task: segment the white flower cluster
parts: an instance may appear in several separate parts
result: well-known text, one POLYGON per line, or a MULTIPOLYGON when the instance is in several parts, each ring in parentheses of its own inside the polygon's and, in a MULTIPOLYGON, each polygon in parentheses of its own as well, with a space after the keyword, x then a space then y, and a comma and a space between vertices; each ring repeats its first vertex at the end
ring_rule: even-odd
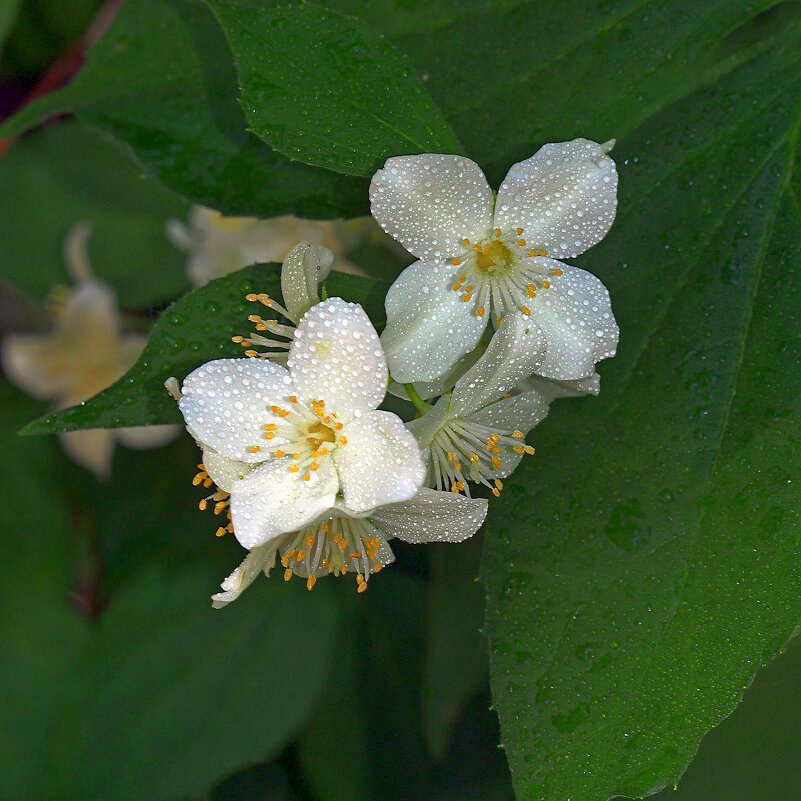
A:
POLYGON ((607 291, 595 276, 556 259, 574 257, 599 241, 610 228, 616 212, 617 174, 606 145, 580 139, 546 146, 530 158, 512 167, 496 196, 477 165, 464 157, 433 154, 393 158, 374 176, 370 190, 372 213, 379 225, 419 259, 398 277, 386 297, 387 325, 380 338, 361 306, 333 297, 320 302, 317 291, 334 258, 324 246, 301 243, 285 259, 282 277, 283 306, 262 293, 248 296, 289 321, 250 316, 258 331, 240 341, 248 358, 215 360, 168 384, 204 457, 195 481, 215 491, 200 503, 229 518, 218 534, 232 533, 250 553, 213 598, 214 607, 225 606, 280 559, 288 581, 294 574, 304 577, 310 590, 320 575, 355 573, 358 591, 366 590, 369 577, 394 559, 387 540, 460 542, 476 532, 486 516, 488 500, 471 496, 469 484, 483 485, 496 497, 523 455, 535 452, 524 438, 546 415, 553 398, 599 392, 595 363, 615 354, 618 334, 607 291), (421 415, 406 424, 394 413, 379 410, 388 390, 412 401, 421 415))

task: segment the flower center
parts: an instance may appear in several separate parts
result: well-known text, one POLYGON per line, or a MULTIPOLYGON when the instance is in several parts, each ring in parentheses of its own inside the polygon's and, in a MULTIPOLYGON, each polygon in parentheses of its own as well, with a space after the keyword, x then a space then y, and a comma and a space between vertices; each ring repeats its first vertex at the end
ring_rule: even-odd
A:
POLYGON ((305 434, 309 448, 313 451, 319 450, 323 443, 334 443, 336 440, 336 434, 332 428, 322 422, 302 425, 301 428, 305 428, 305 434))
POLYGON ((506 270, 512 265, 513 259, 512 253, 506 245, 498 239, 494 239, 488 244, 483 244, 476 251, 476 265, 478 269, 486 273, 492 274, 499 270, 506 270))
POLYGON ((430 446, 436 486, 441 490, 449 489, 453 492, 463 492, 470 497, 466 481, 485 484, 497 498, 503 488, 501 477, 512 471, 504 468, 503 449, 511 450, 517 454, 534 454, 534 448, 521 442, 524 436, 522 431, 495 431, 468 418, 455 418, 448 421, 435 435, 430 446))

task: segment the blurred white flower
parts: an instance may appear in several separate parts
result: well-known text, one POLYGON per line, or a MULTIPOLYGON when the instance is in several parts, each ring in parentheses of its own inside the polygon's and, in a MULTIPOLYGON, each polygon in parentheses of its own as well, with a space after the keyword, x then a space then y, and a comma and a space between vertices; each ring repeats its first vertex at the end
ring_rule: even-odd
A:
POLYGON ((241 544, 250 550, 288 532, 299 530, 337 509, 359 517, 377 507, 410 499, 424 482, 425 471, 417 442, 396 415, 376 409, 385 396, 388 377, 385 359, 375 330, 361 307, 335 297, 313 307, 300 321, 289 349, 288 369, 265 359, 221 359, 204 364, 184 379, 179 405, 188 429, 204 450, 203 465, 210 479, 230 498, 233 531, 241 544))
POLYGON ((613 145, 580 139, 543 146, 534 156, 511 167, 496 197, 476 163, 461 156, 430 154, 390 158, 371 180, 370 195, 372 212, 380 226, 420 260, 407 267, 391 287, 386 299, 387 325, 382 337, 392 377, 402 383, 433 381, 447 372, 477 345, 490 319, 496 327, 508 314, 525 315, 545 336, 546 356, 537 371, 544 377, 562 380, 584 379, 593 373, 596 362, 615 354, 618 334, 607 291, 594 275, 556 260, 579 255, 604 237, 615 218, 617 178, 614 162, 606 155, 613 145))
POLYGON ((206 207, 194 206, 190 211, 188 224, 175 219, 168 220, 166 228, 167 236, 174 245, 188 254, 187 273, 192 286, 199 287, 214 279, 256 263, 282 262, 292 248, 301 241, 327 247, 334 255, 333 269, 341 272, 364 273, 345 256, 363 242, 385 236, 371 216, 347 220, 321 221, 307 220, 288 215, 265 220, 249 217, 226 217, 206 207))
MULTIPOLYGON (((9 379, 29 394, 39 399, 52 401, 56 410, 81 403, 112 384, 134 365, 148 338, 141 334, 123 333, 114 290, 92 277, 85 247, 90 233, 88 225, 80 224, 72 229, 65 240, 65 261, 76 286, 71 289, 62 289, 53 299, 51 331, 45 334, 9 334, 2 343, 2 366, 9 379)), ((71 458, 101 478, 109 477, 115 442, 134 448, 158 447, 171 439, 180 431, 178 426, 166 425, 133 428, 93 429, 58 434, 62 445, 71 458)))
POLYGON ((497 496, 503 488, 502 480, 514 470, 525 453, 533 454, 535 450, 524 442, 525 435, 548 415, 548 404, 540 392, 527 388, 521 391, 520 384, 532 374, 546 357, 544 335, 525 318, 514 316, 508 318, 492 339, 486 351, 456 383, 452 392, 442 396, 425 415, 407 424, 423 449, 431 482, 438 488, 469 493, 467 482, 483 483, 497 496))
POLYGON ((369 577, 394 560, 388 541, 394 538, 416 544, 432 542, 461 542, 474 534, 485 520, 488 501, 421 488, 410 500, 382 506, 362 517, 351 516, 342 508, 332 510, 330 514, 302 529, 285 534, 253 549, 235 571, 222 582, 222 592, 212 596, 213 607, 220 608, 235 600, 263 571, 267 576, 279 558, 284 569, 284 580, 289 580, 293 574, 305 578, 308 590, 313 588, 319 576, 327 574, 342 575, 352 572, 357 576, 357 591, 362 592, 367 589, 369 577))

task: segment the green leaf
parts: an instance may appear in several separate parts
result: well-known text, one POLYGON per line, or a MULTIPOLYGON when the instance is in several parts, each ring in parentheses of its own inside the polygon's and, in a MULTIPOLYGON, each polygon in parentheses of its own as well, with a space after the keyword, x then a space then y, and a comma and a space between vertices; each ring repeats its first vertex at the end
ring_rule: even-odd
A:
POLYGON ((283 155, 350 175, 371 176, 389 156, 411 153, 439 152, 458 153, 461 149, 458 140, 416 76, 412 74, 405 56, 363 23, 309 3, 272 9, 252 0, 207 0, 218 16, 229 39, 239 71, 242 103, 251 129, 283 155))
POLYGON ((0 0, 0 46, 5 43, 14 23, 20 6, 21 0, 0 0))
POLYGON ((330 586, 309 594, 301 584, 288 585, 277 579, 259 581, 227 612, 212 611, 207 597, 221 579, 211 570, 197 567, 177 572, 147 571, 118 595, 106 613, 79 666, 81 688, 72 695, 54 731, 48 774, 54 797, 101 801, 165 801, 195 796, 236 769, 271 757, 293 737, 317 702, 334 661, 337 624, 336 607, 330 586))
POLYGON ((730 718, 708 734, 702 742, 699 752, 676 790, 671 787, 663 791, 654 801, 753 801, 757 799, 789 799, 801 797, 801 773, 798 769, 798 744, 801 740, 801 639, 795 637, 785 653, 758 675, 754 683, 746 692, 742 703, 730 718))
POLYGON ((286 160, 245 130, 245 117, 236 100, 237 80, 230 49, 213 15, 201 0, 142 0, 122 6, 112 27, 92 49, 79 75, 66 87, 28 105, 0 127, 0 137, 14 136, 39 124, 56 112, 73 111, 82 120, 96 125, 130 146, 147 171, 186 198, 231 214, 256 214, 263 218, 292 212, 309 217, 356 216, 368 207, 365 183, 286 160))
POLYGON ((0 161, 0 184, 5 188, 0 197, 0 239, 3 243, 3 279, 35 298, 44 298, 55 284, 73 284, 64 262, 63 246, 66 235, 79 222, 89 223, 92 232, 88 243, 89 259, 95 276, 115 287, 123 308, 144 308, 166 301, 186 290, 185 255, 170 245, 165 235, 165 222, 172 217, 184 219, 187 205, 152 181, 144 180, 140 170, 96 132, 71 122, 38 132, 13 144, 0 161))
MULTIPOLYGON (((255 309, 244 297, 251 292, 264 292, 280 298, 280 267, 276 265, 256 265, 215 280, 203 287, 188 293, 169 307, 156 322, 146 347, 136 364, 112 386, 80 405, 49 414, 26 426, 21 434, 42 434, 86 428, 111 428, 181 422, 177 405, 164 388, 165 379, 173 376, 181 380, 195 368, 212 359, 242 357, 244 348, 232 342, 232 336, 245 335, 254 328, 247 318, 255 309)), ((328 296, 339 296, 362 305, 377 327, 383 326, 383 300, 388 286, 382 282, 340 273, 330 273, 324 287, 328 296)))
POLYGON ((751 21, 755 4, 720 4, 716 8, 677 3, 619 15, 596 12, 587 25, 601 32, 566 66, 565 116, 591 88, 597 94, 598 132, 624 131, 615 153, 622 170, 619 218, 605 242, 581 260, 607 282, 621 330, 620 352, 604 369, 601 397, 556 407, 535 435, 538 455, 515 474, 502 501, 491 508, 484 574, 489 586, 489 620, 494 696, 519 799, 600 801, 614 795, 641 796, 677 782, 705 733, 733 711, 758 669, 776 656, 801 620, 801 506, 795 480, 801 466, 801 347, 799 310, 801 306, 801 218, 796 191, 799 162, 799 6, 788 2, 751 21), (634 53, 630 79, 603 87, 629 49, 634 53))
POLYGON ((427 746, 435 759, 443 759, 447 753, 453 729, 458 722, 467 703, 488 680, 488 663, 487 644, 479 630, 484 621, 486 589, 477 579, 484 538, 476 535, 457 549, 449 544, 431 544, 430 549, 431 571, 426 608, 426 652, 423 677, 422 708, 427 746))

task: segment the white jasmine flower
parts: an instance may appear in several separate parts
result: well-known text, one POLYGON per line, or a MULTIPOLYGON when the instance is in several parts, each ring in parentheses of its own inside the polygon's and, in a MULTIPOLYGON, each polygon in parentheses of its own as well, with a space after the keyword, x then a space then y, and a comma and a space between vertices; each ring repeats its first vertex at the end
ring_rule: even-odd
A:
POLYGON ((299 322, 288 354, 288 369, 262 358, 213 360, 192 372, 184 381, 179 404, 189 430, 204 450, 204 469, 195 482, 215 482, 224 495, 211 498, 224 507, 229 502, 233 532, 244 547, 254 549, 287 532, 299 531, 338 510, 358 517, 378 507, 411 499, 424 481, 425 471, 417 442, 395 414, 376 410, 385 394, 388 377, 386 363, 377 334, 361 307, 334 297, 310 309, 299 322))
POLYGON ((214 279, 256 263, 281 262, 295 245, 301 241, 324 246, 334 253, 335 259, 335 270, 360 274, 361 270, 345 256, 367 238, 374 238, 379 229, 370 217, 351 220, 319 221, 301 219, 290 215, 263 220, 250 217, 226 217, 206 207, 194 206, 190 211, 188 224, 174 219, 168 221, 166 229, 167 236, 174 245, 188 254, 187 273, 193 286, 199 287, 214 279))
POLYGON ((382 337, 392 377, 402 383, 433 381, 449 371, 460 358, 475 348, 490 319, 496 327, 510 313, 522 314, 544 333, 547 355, 538 368, 541 375, 558 380, 575 380, 590 376, 597 361, 615 354, 618 334, 607 291, 597 277, 558 260, 576 256, 603 239, 615 217, 617 178, 614 162, 606 155, 613 145, 578 139, 568 142, 548 144, 528 159, 512 166, 495 198, 482 172, 474 162, 461 156, 432 154, 390 158, 371 180, 370 195, 372 212, 380 226, 420 260, 407 267, 391 287, 386 300, 387 325, 382 337))
MULTIPOLYGON (((133 366, 144 347, 147 339, 143 334, 123 334, 114 290, 92 277, 85 246, 91 229, 81 224, 72 229, 65 241, 65 261, 76 284, 73 289, 62 288, 54 297, 51 332, 44 334, 9 334, 2 343, 2 368, 11 380, 30 395, 40 399, 53 401, 53 408, 60 409, 79 404, 111 385, 133 366)), ((165 444, 178 433, 178 426, 165 425, 132 428, 92 429, 59 433, 59 439, 64 449, 72 459, 101 478, 109 476, 115 443, 119 442, 133 448, 149 448, 165 444)))
POLYGON ((431 479, 436 487, 469 494, 468 481, 484 484, 497 496, 503 488, 502 480, 514 470, 524 454, 533 454, 535 450, 524 442, 525 435, 548 415, 548 404, 542 394, 532 389, 518 390, 520 383, 534 372, 547 356, 543 334, 524 318, 513 316, 495 334, 485 352, 465 375, 456 383, 452 393, 442 396, 428 413, 408 424, 424 451, 431 479))
POLYGON ((285 580, 289 580, 293 574, 303 577, 309 590, 313 588, 319 576, 325 574, 344 575, 352 571, 356 576, 358 592, 366 591, 371 574, 378 572, 395 559, 387 542, 394 537, 416 544, 435 541, 460 542, 474 534, 485 520, 487 501, 421 488, 410 500, 381 506, 363 517, 352 517, 342 508, 335 509, 321 520, 302 529, 282 535, 254 548, 236 570, 221 583, 222 592, 212 596, 213 607, 220 608, 235 600, 263 571, 267 576, 279 558, 283 567, 285 580))

